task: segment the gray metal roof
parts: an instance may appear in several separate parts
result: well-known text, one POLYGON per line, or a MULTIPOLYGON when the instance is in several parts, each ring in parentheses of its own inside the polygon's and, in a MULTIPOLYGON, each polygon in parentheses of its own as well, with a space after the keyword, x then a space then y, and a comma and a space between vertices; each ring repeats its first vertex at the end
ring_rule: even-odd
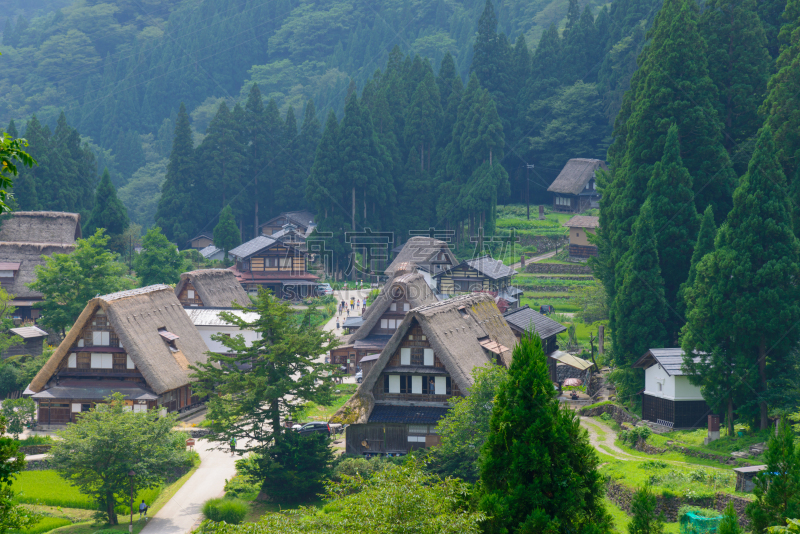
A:
POLYGON ((517 274, 517 271, 508 266, 504 265, 502 261, 494 259, 487 255, 476 259, 466 261, 467 264, 481 273, 493 279, 499 279, 509 277, 517 274))
POLYGON ((514 329, 518 331, 527 331, 531 324, 542 339, 567 331, 566 327, 533 309, 526 305, 520 308, 509 310, 503 315, 507 323, 514 329))
POLYGON ((219 252, 225 252, 221 249, 220 249, 213 245, 210 245, 198 251, 203 257, 207 259, 215 254, 219 252))
POLYGON ((11 328, 10 332, 21 337, 25 339, 29 339, 47 336, 49 334, 35 326, 29 326, 27 327, 11 328))
POLYGON ((193 307, 189 307, 184 309, 195 326, 234 326, 229 323, 225 322, 220 315, 223 312, 228 312, 248 322, 253 322, 258 319, 259 313, 235 309, 221 309, 193 307))
POLYGON ((347 317, 342 324, 345 327, 349 328, 360 327, 363 323, 363 319, 360 315, 356 317, 347 317))
POLYGON ((244 259, 276 243, 276 240, 266 236, 261 235, 229 251, 229 256, 231 255, 240 259, 244 259))
POLYGON ((382 350, 393 336, 390 335, 371 335, 354 342, 354 348, 357 349, 382 350))
POLYGON ((116 392, 120 393, 128 400, 155 400, 159 397, 151 391, 144 387, 138 387, 130 382, 125 382, 120 380, 115 383, 92 381, 70 385, 65 384, 54 386, 36 393, 32 397, 39 400, 52 399, 102 400, 116 392))
MULTIPOLYGON (((636 368, 648 368, 658 364, 671 376, 682 376, 686 374, 683 369, 684 353, 681 348, 651 348, 632 366, 636 368)), ((700 357, 698 356, 694 358, 695 363, 700 361, 700 357)))
POLYGON ((436 424, 440 418, 447 414, 449 407, 410 406, 377 404, 370 415, 368 423, 393 423, 416 424, 436 424))

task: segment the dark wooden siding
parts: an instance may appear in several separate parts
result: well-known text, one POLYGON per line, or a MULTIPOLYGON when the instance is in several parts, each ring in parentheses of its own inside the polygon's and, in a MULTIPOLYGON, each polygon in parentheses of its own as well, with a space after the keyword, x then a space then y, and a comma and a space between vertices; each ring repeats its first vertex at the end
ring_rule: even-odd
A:
POLYGON ((569 254, 571 257, 582 258, 586 258, 598 255, 597 246, 589 246, 570 244, 569 247, 569 254))
POLYGON ((17 355, 28 355, 37 356, 41 355, 43 351, 43 347, 46 337, 40 337, 38 338, 31 338, 18 345, 8 348, 2 355, 2 359, 17 355))
POLYGON ((183 306, 204 306, 202 301, 192 283, 187 281, 183 288, 178 296, 178 299, 183 306), (188 293, 190 290, 194 292, 194 297, 190 298, 188 293))
POLYGON ((673 423, 673 428, 696 428, 706 426, 707 416, 710 411, 705 401, 676 401, 665 399, 643 394, 642 413, 642 418, 648 421, 655 422, 661 420, 673 423))

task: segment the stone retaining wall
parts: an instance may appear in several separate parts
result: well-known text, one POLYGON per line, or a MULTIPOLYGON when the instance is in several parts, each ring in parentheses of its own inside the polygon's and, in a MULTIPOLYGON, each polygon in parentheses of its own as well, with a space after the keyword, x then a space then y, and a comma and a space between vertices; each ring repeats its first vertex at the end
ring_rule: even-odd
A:
POLYGON ((43 445, 25 446, 19 448, 19 451, 27 455, 33 455, 44 454, 48 452, 53 445, 47 444, 43 445))
POLYGON ((552 274, 592 274, 591 268, 586 264, 577 265, 553 264, 541 263, 538 262, 525 265, 525 272, 529 273, 552 274))
POLYGON ((51 469, 49 460, 47 458, 43 459, 29 460, 26 462, 26 466, 24 470, 34 471, 41 470, 47 470, 51 469))
POLYGON ((720 455, 698 451, 674 444, 670 444, 667 448, 659 448, 646 443, 642 439, 636 444, 635 449, 648 454, 661 454, 669 450, 679 452, 687 456, 705 459, 718 462, 725 465, 734 466, 738 465, 743 466, 748 466, 752 464, 738 459, 731 456, 720 455))
POLYGON ((597 407, 586 409, 586 408, 579 410, 579 415, 593 417, 598 416, 604 413, 609 413, 613 419, 619 424, 626 423, 635 424, 641 420, 638 417, 619 406, 614 404, 606 404, 597 407))
POLYGON ((211 431, 207 429, 203 428, 193 428, 186 431, 191 437, 196 439, 204 437, 211 433, 211 431))
MULTIPOLYGON (((732 502, 741 526, 748 527, 750 523, 744 512, 745 508, 750 501, 739 497, 723 493, 716 493, 714 497, 689 499, 673 496, 656 495, 657 506, 655 511, 663 513, 668 522, 676 522, 678 518, 678 510, 683 505, 713 509, 722 513, 727 506, 728 502, 732 502)), ((635 491, 610 479, 607 483, 607 495, 610 500, 627 513, 631 511, 631 504, 635 491)))
POLYGON ((537 292, 547 292, 547 291, 568 293, 570 290, 570 288, 566 286, 519 286, 525 290, 537 292))

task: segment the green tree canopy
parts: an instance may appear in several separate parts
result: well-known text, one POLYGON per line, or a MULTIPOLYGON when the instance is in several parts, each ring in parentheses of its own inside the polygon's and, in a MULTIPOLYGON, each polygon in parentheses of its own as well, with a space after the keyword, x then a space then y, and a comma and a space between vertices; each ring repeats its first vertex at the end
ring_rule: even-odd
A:
POLYGON ((64 334, 67 327, 71 327, 89 301, 97 296, 131 288, 131 281, 123 277, 126 267, 118 261, 118 255, 112 253, 107 250, 109 236, 105 235, 102 229, 98 229, 94 234, 84 239, 77 240, 75 250, 69 254, 54 253, 51 257, 44 257, 45 265, 35 267, 36 279, 28 286, 34 290, 40 292, 45 296, 38 306, 42 311, 42 324, 64 334))
POLYGON ((142 281, 142 285, 146 286, 156 284, 175 284, 179 281, 181 273, 191 268, 190 263, 179 253, 175 244, 171 243, 161 231, 160 227, 156 226, 147 231, 142 241, 142 251, 136 255, 134 262, 134 269, 137 275, 142 281))
POLYGON ((574 412, 561 409, 555 397, 539 335, 528 332, 515 347, 507 379, 501 384, 493 407, 488 438, 482 449, 480 465, 482 488, 479 507, 490 517, 485 524, 485 532, 538 532, 563 531, 595 533, 611 532, 610 517, 603 506, 604 482, 597 469, 598 459, 574 412))
POLYGON ((229 251, 241 244, 240 232, 236 225, 231 207, 228 205, 223 208, 218 222, 213 231, 214 245, 223 250, 227 260, 229 251))
POLYGON ((110 525, 119 524, 114 509, 118 504, 130 504, 130 490, 137 492, 160 485, 180 467, 191 468, 192 460, 185 448, 186 434, 173 431, 176 421, 174 414, 163 416, 155 409, 142 413, 126 410, 124 397, 120 392, 106 398, 106 404, 100 404, 88 412, 84 412, 75 424, 71 424, 58 434, 61 439, 56 441, 50 451, 52 467, 64 478, 78 487, 81 492, 95 499, 100 510, 105 514, 110 525), (136 474, 132 477, 128 475, 132 471, 136 474))
POLYGON ((95 197, 96 200, 89 219, 86 224, 86 232, 92 234, 99 228, 105 229, 106 234, 113 238, 119 236, 124 233, 130 223, 125 207, 119 199, 115 188, 111 181, 108 169, 105 169, 96 190, 95 197))

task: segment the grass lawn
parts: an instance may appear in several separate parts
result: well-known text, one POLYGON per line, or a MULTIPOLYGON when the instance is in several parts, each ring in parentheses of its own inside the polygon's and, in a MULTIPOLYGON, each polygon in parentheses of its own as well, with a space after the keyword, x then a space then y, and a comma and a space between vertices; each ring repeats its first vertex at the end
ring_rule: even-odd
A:
POLYGON ((12 534, 39 534, 50 531, 63 526, 72 524, 72 522, 68 519, 60 517, 43 516, 37 523, 26 529, 20 530, 9 530, 8 532, 12 534))
MULTIPOLYGON (((730 455, 732 452, 748 450, 750 446, 768 441, 770 431, 762 431, 750 434, 743 425, 737 425, 734 430, 744 432, 744 436, 733 435, 729 437, 725 428, 721 429, 721 438, 703 446, 703 440, 707 434, 706 429, 686 430, 675 431, 661 435, 653 435, 648 438, 648 442, 659 447, 666 447, 666 441, 672 441, 678 443, 682 446, 698 451, 726 456, 730 455)), ((761 456, 749 459, 749 463, 757 463, 764 459, 761 456)))
POLYGON ((57 507, 72 508, 92 510, 96 509, 96 503, 88 496, 80 493, 76 487, 72 485, 52 470, 43 471, 24 471, 19 474, 13 484, 14 490, 18 492, 16 499, 19 503, 32 504, 40 504, 57 507))
MULTIPOLYGON (((614 531, 620 534, 627 534, 630 518, 625 511, 620 508, 613 502, 606 497, 605 500, 606 509, 611 516, 613 521, 614 531)), ((679 534, 679 523, 675 522, 676 523, 665 523, 664 528, 665 534, 679 534)))
MULTIPOLYGON (((107 531, 111 530, 121 532, 119 533, 128 532, 128 516, 119 515, 118 518, 120 524, 113 526, 93 521, 85 521, 58 528, 49 532, 59 534, 93 534, 100 530, 107 531)), ((182 477, 173 483, 167 486, 149 508, 148 514, 151 518, 161 509, 190 478, 195 472, 200 464, 199 458, 196 458, 194 467, 182 477)), ((133 530, 133 534, 137 534, 144 528, 146 524, 144 520, 137 520, 138 516, 134 516, 133 530)))
POLYGON ((539 305, 549 304, 555 307, 557 311, 562 312, 573 313, 580 310, 579 306, 567 298, 545 296, 529 295, 526 293, 520 301, 520 306, 528 305, 534 309, 539 309, 539 305))
POLYGON ((334 387, 336 391, 333 402, 330 406, 325 406, 310 402, 306 403, 302 408, 294 414, 294 420, 300 423, 305 423, 315 421, 326 421, 350 398, 357 388, 357 384, 341 384, 334 387))

